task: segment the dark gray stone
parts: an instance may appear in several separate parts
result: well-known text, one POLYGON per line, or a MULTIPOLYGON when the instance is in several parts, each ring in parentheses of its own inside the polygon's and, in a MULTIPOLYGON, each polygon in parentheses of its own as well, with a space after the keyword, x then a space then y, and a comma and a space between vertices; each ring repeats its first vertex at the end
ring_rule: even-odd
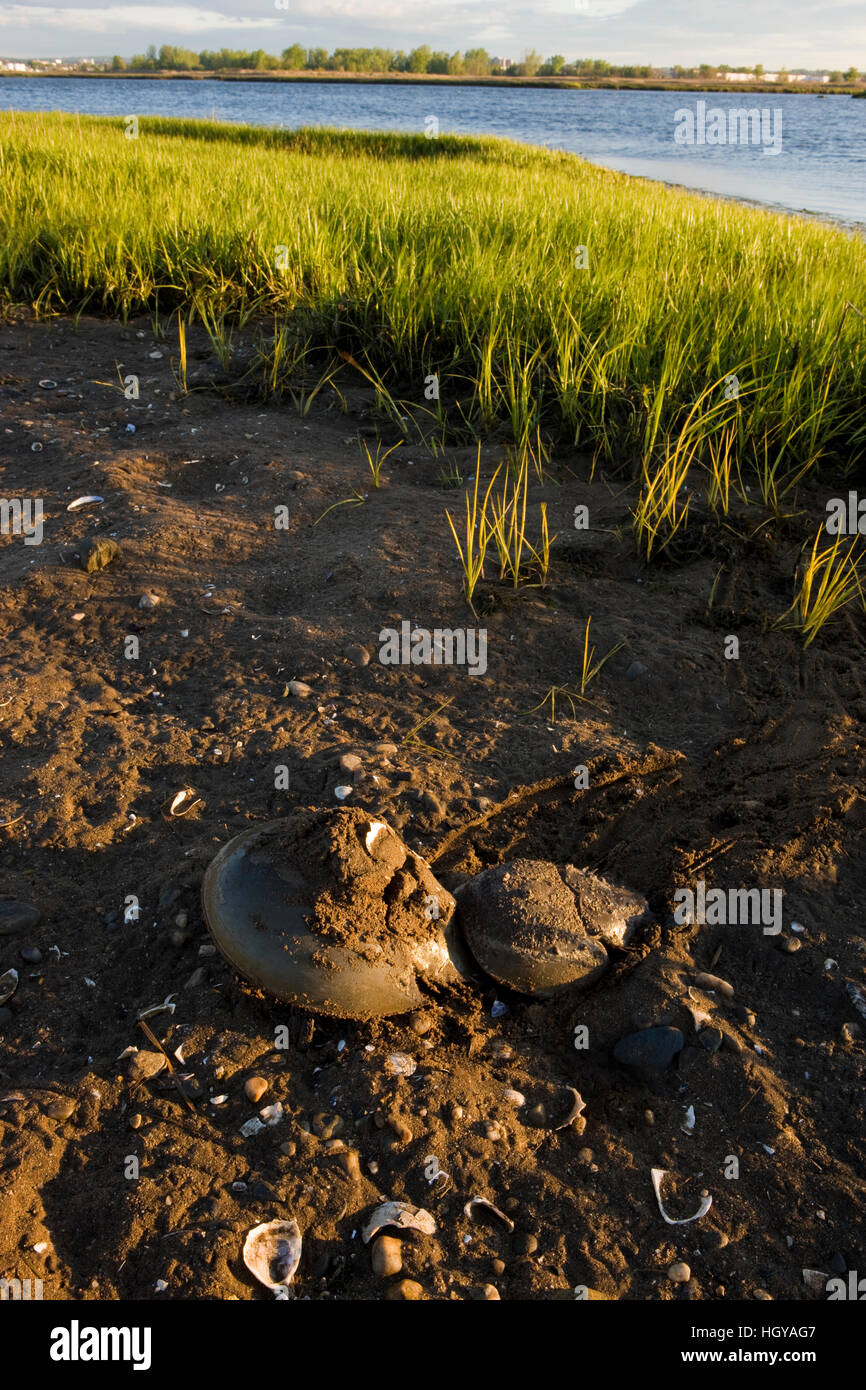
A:
POLYGON ((35 926, 41 920, 41 912, 37 907, 22 902, 12 901, 0 902, 0 937, 11 935, 35 926))
POLYGON ((679 1029, 671 1027, 655 1027, 627 1035, 618 1042, 613 1051, 614 1059, 625 1065, 649 1071, 661 1071, 670 1067, 676 1054, 680 1052, 684 1045, 684 1036, 679 1029))

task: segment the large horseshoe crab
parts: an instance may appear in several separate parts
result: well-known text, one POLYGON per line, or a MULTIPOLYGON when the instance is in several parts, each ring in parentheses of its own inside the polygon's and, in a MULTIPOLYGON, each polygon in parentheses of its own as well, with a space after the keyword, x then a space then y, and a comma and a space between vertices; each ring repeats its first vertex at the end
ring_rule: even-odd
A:
POLYGON ((241 833, 219 851, 205 873, 202 891, 204 914, 214 940, 238 973, 266 992, 305 1009, 344 1018, 364 1019, 408 1012, 425 1002, 425 988, 486 976, 515 991, 544 998, 561 989, 591 986, 609 964, 604 942, 619 947, 647 904, 636 895, 567 866, 561 875, 553 863, 518 859, 482 872, 459 890, 457 904, 421 857, 407 847, 391 827, 357 809, 298 810, 291 818, 241 833))

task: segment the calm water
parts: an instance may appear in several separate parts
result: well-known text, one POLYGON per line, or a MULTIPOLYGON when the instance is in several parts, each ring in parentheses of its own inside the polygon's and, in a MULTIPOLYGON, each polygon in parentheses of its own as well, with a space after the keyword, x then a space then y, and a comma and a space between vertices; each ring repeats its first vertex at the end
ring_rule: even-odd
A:
POLYGON ((58 110, 117 116, 157 114, 272 126, 328 125, 347 128, 423 131, 428 117, 436 116, 441 133, 489 134, 570 151, 596 163, 631 173, 792 210, 816 213, 849 222, 866 223, 866 100, 803 95, 711 94, 594 90, 520 89, 373 84, 186 81, 0 78, 0 107, 24 110, 58 110), (706 103, 707 112, 742 107, 759 107, 767 112, 763 144, 685 144, 674 141, 675 114, 681 107, 696 113, 699 100, 706 103), (764 153, 778 141, 779 153, 764 153))

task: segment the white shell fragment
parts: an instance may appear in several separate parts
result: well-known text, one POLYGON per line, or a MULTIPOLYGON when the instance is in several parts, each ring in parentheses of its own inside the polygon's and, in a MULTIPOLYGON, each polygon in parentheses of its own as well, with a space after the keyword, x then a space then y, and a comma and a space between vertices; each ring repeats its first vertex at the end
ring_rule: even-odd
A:
POLYGON ((365 837, 365 847, 368 852, 372 853, 374 843, 382 831, 387 829, 386 823, 379 821, 373 821, 365 837))
POLYGON ((13 968, 8 970, 0 976, 0 1005, 4 1004, 12 995, 15 991, 18 985, 19 977, 17 970, 13 968))
POLYGON ((366 1245, 382 1228, 393 1227, 403 1230, 413 1229, 432 1236, 437 1230, 437 1225, 432 1215, 424 1209, 399 1201, 388 1201, 375 1208, 362 1231, 362 1239, 366 1245))
POLYGON ((845 980, 845 988, 854 1007, 863 1019, 866 1020, 866 994, 857 983, 851 980, 845 980))
POLYGON ((243 1124, 239 1131, 242 1137, 249 1138, 263 1131, 266 1127, 265 1123, 257 1117, 252 1117, 243 1124))
POLYGON ((195 806, 202 803, 192 788, 184 788, 175 795, 170 803, 169 812, 170 816, 176 817, 188 814, 195 806), (186 805, 187 801, 191 801, 191 805, 186 805))
POLYGON ((474 1196, 464 1205, 464 1214, 471 1219, 475 1219, 475 1214, 479 1209, 488 1211, 500 1219, 511 1233, 514 1229, 514 1222, 498 1208, 485 1198, 474 1196))
POLYGON ((260 1110, 259 1114, 261 1118, 267 1126, 275 1126, 283 1117, 284 1111, 281 1102, 276 1102, 260 1110))
POLYGON ((694 1106, 690 1105, 686 1110, 686 1118, 681 1128, 684 1133, 691 1135, 695 1128, 696 1119, 694 1106))
POLYGON ((247 1234, 243 1248, 243 1260, 248 1270, 279 1300, 287 1300, 288 1290, 300 1262, 301 1248, 301 1234, 296 1221, 275 1220, 255 1226, 247 1234))
POLYGON ((821 1271, 807 1268, 802 1268, 803 1283, 810 1289, 819 1292, 824 1292, 830 1276, 821 1271))
POLYGON ((336 787, 334 793, 338 800, 342 801, 351 795, 352 787, 344 785, 336 787))
POLYGON ((661 1199, 661 1184, 663 1179, 667 1174, 667 1170, 652 1168, 651 1173, 651 1178, 660 1214, 666 1223, 671 1225, 684 1224, 700 1219, 706 1215, 712 1204, 712 1196, 702 1197, 698 1211, 691 1217, 678 1219, 670 1218, 665 1211, 661 1199))
POLYGON ((581 1095, 575 1088, 571 1087, 564 1088, 571 1094, 573 1101, 571 1108, 565 1118, 551 1128, 555 1130, 561 1130, 571 1125, 582 1113, 586 1107, 581 1095))
POLYGON ((104 501, 103 497, 96 495, 85 495, 77 498, 68 504, 66 510, 69 512, 75 511, 89 504, 98 504, 104 501))
POLYGON ((392 1077, 401 1076, 410 1076, 414 1074, 417 1064, 411 1056, 405 1053, 396 1052, 388 1055, 384 1063, 384 1070, 387 1075, 392 1077))

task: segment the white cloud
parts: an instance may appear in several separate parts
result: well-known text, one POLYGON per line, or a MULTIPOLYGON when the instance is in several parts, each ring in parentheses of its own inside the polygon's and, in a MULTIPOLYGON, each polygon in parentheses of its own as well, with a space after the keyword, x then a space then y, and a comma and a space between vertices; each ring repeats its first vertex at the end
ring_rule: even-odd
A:
POLYGON ((207 35, 211 30, 232 30, 275 29, 274 17, 254 18, 233 15, 192 5, 154 5, 116 4, 98 8, 56 6, 46 7, 22 4, 13 4, 0 7, 0 28, 62 27, 70 33, 122 34, 129 30, 149 29, 160 35, 167 34, 207 35))

